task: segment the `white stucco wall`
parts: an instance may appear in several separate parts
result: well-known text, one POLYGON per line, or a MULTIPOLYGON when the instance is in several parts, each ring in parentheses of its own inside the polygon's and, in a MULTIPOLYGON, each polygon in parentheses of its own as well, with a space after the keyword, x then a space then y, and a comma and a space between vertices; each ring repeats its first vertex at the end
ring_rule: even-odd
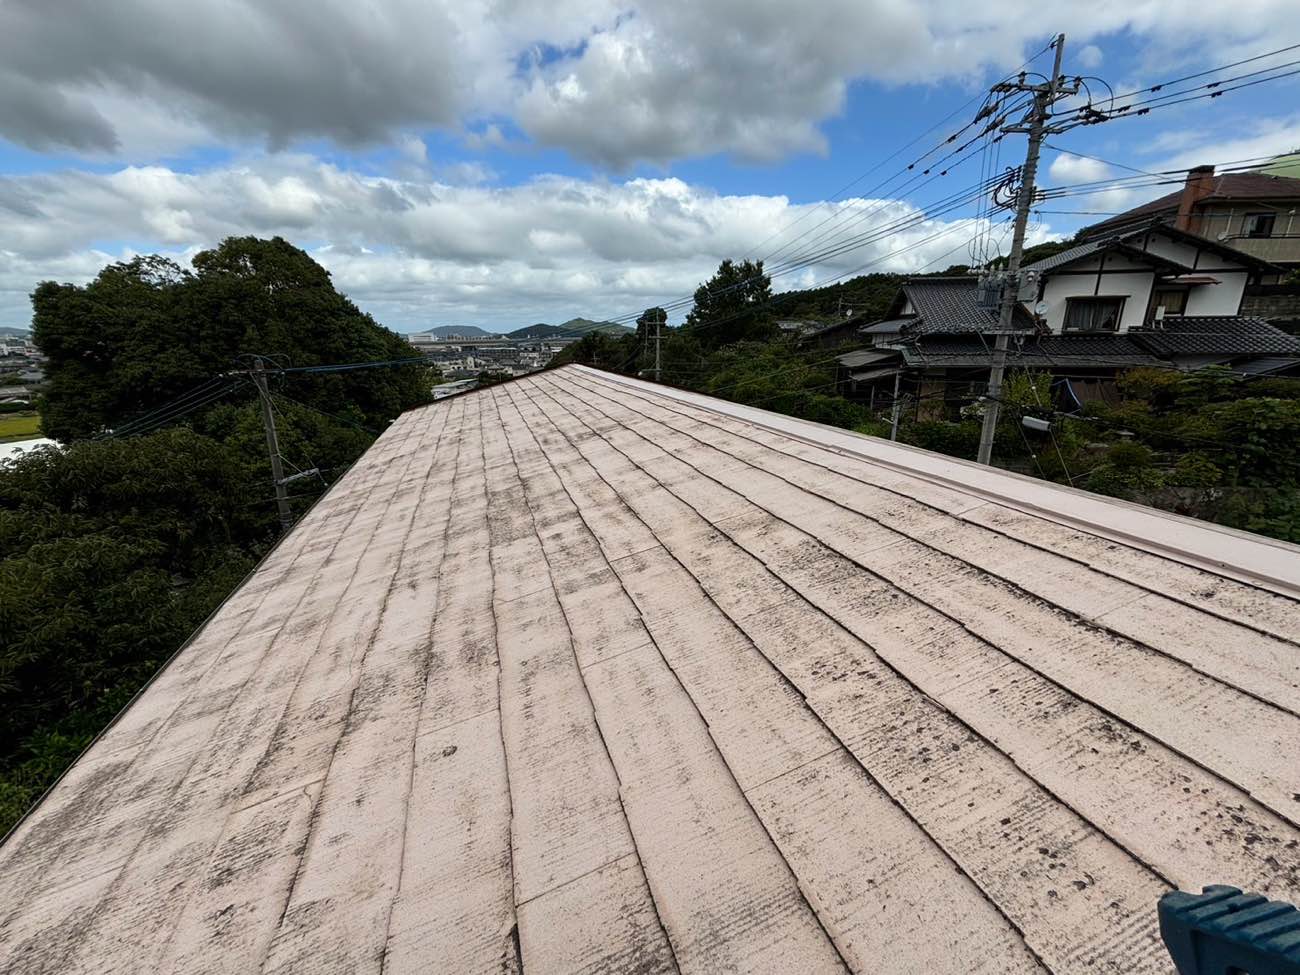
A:
POLYGON ((1244 271, 1227 273, 1215 272, 1211 276, 1219 280, 1220 284, 1194 286, 1189 291, 1186 314, 1190 316, 1207 315, 1237 315, 1244 289, 1248 281, 1248 272, 1244 271))
POLYGON ((1104 267, 1106 273, 1100 274, 1100 285, 1096 271, 1103 266, 1099 258, 1093 258, 1070 266, 1070 271, 1095 273, 1059 273, 1048 276, 1043 286, 1042 299, 1048 306, 1043 318, 1052 333, 1062 333, 1067 302, 1070 297, 1122 296, 1126 298, 1121 314, 1118 331, 1122 332, 1142 325, 1149 301, 1155 272, 1120 255, 1110 254, 1105 256, 1104 267))

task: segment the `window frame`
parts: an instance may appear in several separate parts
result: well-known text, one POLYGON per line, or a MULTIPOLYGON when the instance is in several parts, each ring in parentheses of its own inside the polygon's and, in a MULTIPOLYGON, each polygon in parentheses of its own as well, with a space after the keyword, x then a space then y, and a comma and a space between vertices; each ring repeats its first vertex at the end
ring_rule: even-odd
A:
POLYGON ((1177 311, 1169 311, 1166 307, 1166 315, 1185 315, 1190 296, 1190 286, 1186 285, 1160 286, 1156 285, 1152 290, 1149 318, 1153 320, 1160 305, 1157 297, 1161 292, 1168 293, 1177 293, 1182 295, 1183 300, 1181 309, 1177 311))
POLYGON ((1078 295, 1067 297, 1062 320, 1062 332, 1089 334, 1115 334, 1120 331, 1125 307, 1129 296, 1125 295, 1078 295), (1114 329, 1107 329, 1092 327, 1086 327, 1069 324, 1071 309, 1075 302, 1082 304, 1091 305, 1099 305, 1103 303, 1112 303, 1116 304, 1114 329))
POLYGON ((1243 236, 1249 239, 1267 239, 1272 237, 1276 226, 1277 211, 1255 211, 1245 213, 1243 217, 1242 230, 1243 236), (1254 224, 1256 220, 1267 223, 1265 232, 1259 232, 1254 224))

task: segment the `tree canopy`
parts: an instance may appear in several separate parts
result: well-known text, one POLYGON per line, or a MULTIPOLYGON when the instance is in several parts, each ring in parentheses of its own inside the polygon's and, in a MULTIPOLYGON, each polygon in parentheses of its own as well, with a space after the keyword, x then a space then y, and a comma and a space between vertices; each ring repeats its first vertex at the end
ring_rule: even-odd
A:
MULTIPOLYGON (((149 256, 109 265, 87 286, 43 282, 33 294, 33 338, 47 357, 47 386, 41 407, 45 435, 66 442, 98 435, 183 394, 213 376, 236 368, 235 358, 243 352, 280 356, 296 366, 407 358, 414 354, 404 339, 382 327, 333 287, 328 272, 303 251, 280 238, 236 237, 194 257, 192 272, 163 257, 149 256)), ((379 424, 427 398, 429 384, 422 368, 411 367, 372 372, 313 375, 296 382, 295 398, 327 410, 346 403, 359 421, 379 424)))
POLYGON ((707 347, 714 348, 740 341, 761 341, 772 337, 776 332, 771 309, 772 295, 770 277, 763 271, 763 262, 745 261, 738 263, 728 259, 722 262, 714 276, 695 291, 693 308, 688 314, 684 328, 707 347))

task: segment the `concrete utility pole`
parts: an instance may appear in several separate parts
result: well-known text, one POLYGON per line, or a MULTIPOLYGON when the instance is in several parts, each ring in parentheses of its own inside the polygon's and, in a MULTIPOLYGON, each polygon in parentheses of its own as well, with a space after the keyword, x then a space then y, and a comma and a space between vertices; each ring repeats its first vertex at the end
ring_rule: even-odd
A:
POLYGON ((1020 334, 1012 328, 1014 307, 1019 300, 1019 274, 1027 225, 1035 194, 1035 180, 1042 141, 1049 130, 1048 122, 1053 104, 1061 95, 1075 92, 1060 85, 1065 35, 1060 33, 1054 42, 1055 54, 1053 72, 1046 84, 1026 84, 1024 74, 1015 82, 1006 82, 993 86, 993 92, 1033 92, 1034 102, 1027 124, 1005 127, 1004 132, 1028 132, 1028 144, 1018 197, 1012 244, 1004 281, 997 327, 995 331, 995 348, 985 400, 985 412, 977 456, 978 463, 990 465, 994 439, 1000 410, 1000 397, 1010 334, 1020 334))
POLYGON ((656 383, 661 382, 661 346, 662 320, 656 317, 655 328, 655 363, 654 370, 656 383))
POLYGON ((642 332, 645 342, 649 341, 651 325, 654 329, 655 356, 653 370, 655 382, 661 381, 661 350, 662 330, 667 318, 666 312, 661 308, 656 307, 647 309, 637 320, 638 330, 642 332))
POLYGON ((292 526, 292 517, 287 495, 287 489, 282 467, 277 434, 263 360, 259 357, 253 359, 251 375, 258 390, 275 489, 277 505, 282 531, 287 533, 292 526))
POLYGON ((891 415, 890 438, 891 441, 896 441, 899 426, 901 409, 900 390, 902 369, 895 373, 892 409, 891 415))

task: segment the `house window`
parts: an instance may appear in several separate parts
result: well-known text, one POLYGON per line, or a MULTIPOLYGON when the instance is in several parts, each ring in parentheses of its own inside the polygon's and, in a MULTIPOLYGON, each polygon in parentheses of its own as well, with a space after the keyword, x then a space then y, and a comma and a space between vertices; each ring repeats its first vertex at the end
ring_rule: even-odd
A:
POLYGON ((1064 323, 1064 329, 1071 331, 1117 331, 1125 298, 1121 297, 1080 297, 1067 299, 1064 323))
POLYGON ((1183 288, 1175 289, 1158 289, 1154 292, 1152 302, 1152 311, 1163 306, 1167 315, 1181 315, 1185 313, 1188 295, 1187 289, 1183 288))
POLYGON ((1272 236, 1274 228, 1276 216, 1275 212, 1247 213, 1243 223, 1245 236, 1252 238, 1267 238, 1272 236))

